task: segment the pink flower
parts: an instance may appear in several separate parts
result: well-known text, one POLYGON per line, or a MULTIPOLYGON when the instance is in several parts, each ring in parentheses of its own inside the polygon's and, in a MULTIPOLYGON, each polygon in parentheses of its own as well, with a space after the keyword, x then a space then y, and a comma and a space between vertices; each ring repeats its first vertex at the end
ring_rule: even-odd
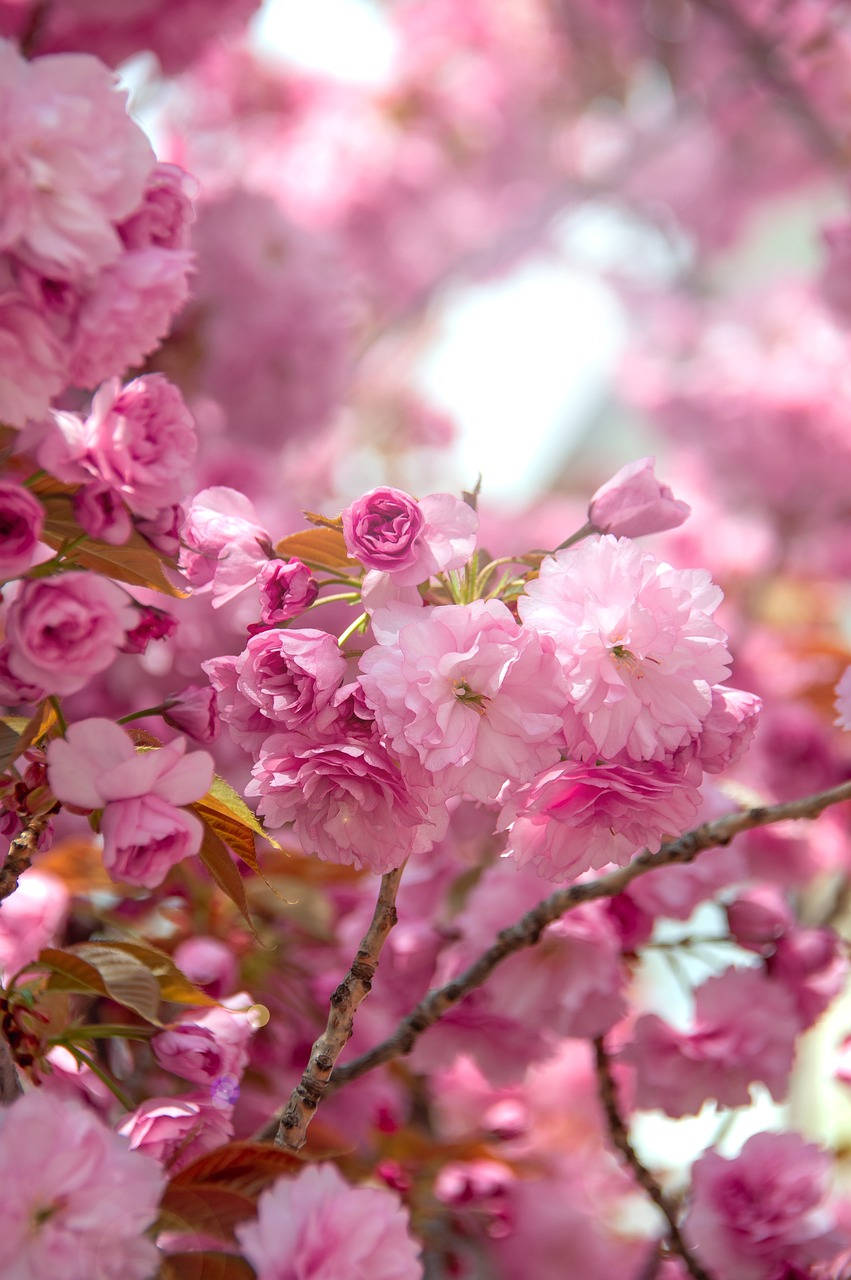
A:
POLYGON ((118 492, 109 485, 97 482, 85 485, 76 491, 73 500, 74 515, 81 528, 92 538, 101 540, 113 545, 122 545, 129 539, 132 529, 131 517, 118 492))
POLYGON ((204 685, 191 685, 169 699, 167 710, 163 712, 163 720, 172 727, 205 744, 214 741, 218 735, 220 727, 215 691, 210 684, 204 685))
POLYGON ((136 605, 136 623, 126 635, 121 651, 125 653, 141 654, 146 652, 149 643, 170 637, 176 633, 177 621, 172 614, 155 606, 147 605, 136 605))
POLYGON ((664 837, 678 835, 690 825, 699 807, 699 793, 679 775, 652 760, 639 765, 563 762, 543 772, 529 783, 509 792, 498 822, 498 830, 509 830, 509 851, 521 865, 531 863, 542 876, 556 880, 572 879, 590 868, 599 868, 612 863, 623 865, 644 848, 658 849, 664 837))
POLYGON ((122 388, 117 378, 103 384, 94 396, 90 414, 85 424, 84 440, 88 467, 119 493, 134 513, 151 519, 164 507, 177 503, 187 492, 197 446, 196 428, 179 390, 161 374, 150 374, 133 380, 122 388))
POLYGON ((44 522, 44 511, 40 503, 27 489, 13 481, 0 481, 0 578, 13 578, 24 572, 32 565, 44 522))
POLYGON ((187 1017, 179 1023, 153 1037, 151 1045, 158 1062, 163 1068, 184 1079, 209 1086, 215 1099, 223 1081, 229 1085, 232 1093, 238 1093, 238 1083, 248 1063, 248 1043, 255 1029, 250 1017, 243 1008, 237 1007, 240 997, 234 997, 234 1007, 218 1007, 187 1017))
POLYGON ((235 1230, 242 1250, 257 1273, 258 1280, 391 1280, 420 1280, 419 1247, 409 1234, 408 1216, 394 1193, 384 1189, 349 1186, 333 1165, 310 1165, 294 1178, 279 1178, 259 1199, 257 1221, 239 1225, 235 1230))
POLYGON ((845 985, 848 967, 842 943, 832 929, 818 929, 792 928, 778 939, 773 953, 766 962, 766 972, 790 993, 795 1003, 801 1029, 809 1028, 827 1009, 845 985))
POLYGON ((770 885, 762 885, 741 894, 726 906, 727 925, 731 936, 742 948, 764 954, 773 950, 778 940, 794 923, 794 916, 779 889, 770 885))
POLYGON ((834 723, 843 729, 851 731, 851 666, 849 666, 844 673, 837 685, 835 705, 838 714, 834 723))
POLYGON ((122 248, 115 225, 138 205, 155 159, 145 135, 126 112, 124 96, 117 91, 115 77, 98 59, 85 55, 23 59, 11 43, 0 42, 0 113, 4 122, 4 201, 0 221, 0 248, 11 250, 48 276, 72 279, 85 277, 117 260, 122 248))
POLYGON ((112 878, 119 882, 151 888, 158 886, 175 864, 199 851, 203 837, 203 825, 195 815, 164 800, 155 794, 110 802, 104 810, 99 828, 103 837, 103 863, 112 878))
POLYGON ((208 990, 213 997, 218 998, 232 990, 237 980, 238 965, 232 949, 219 939, 204 935, 195 935, 180 943, 174 952, 174 962, 189 979, 197 985, 208 990))
POLYGON ((400 757, 415 755, 429 771, 440 774, 446 788, 492 802, 507 778, 520 783, 558 758, 567 696, 551 643, 518 625, 504 604, 497 600, 423 610, 423 620, 405 622, 395 642, 377 644, 362 656, 360 683, 378 725, 400 757))
POLYGON ((22 680, 37 684, 57 694, 69 694, 81 689, 90 678, 110 666, 128 631, 136 624, 135 611, 127 593, 117 585, 92 573, 74 571, 50 578, 25 582, 10 607, 6 619, 6 636, 10 647, 9 666, 12 674, 22 680))
POLYGON ((250 750, 256 750, 264 736, 277 731, 294 731, 317 737, 326 736, 341 717, 334 700, 346 673, 346 664, 334 637, 325 632, 307 629, 265 630, 251 637, 242 653, 236 659, 218 658, 202 664, 219 696, 219 713, 237 741, 250 750))
POLYGON ((10 1280, 75 1280, 96 1276, 108 1280, 148 1280, 157 1266, 157 1251, 145 1233, 155 1218, 164 1180, 156 1166, 129 1151, 126 1142, 109 1130, 90 1108, 76 1101, 62 1099, 45 1090, 34 1090, 0 1111, 0 1176, 4 1189, 4 1224, 0 1239, 0 1272, 10 1280))
POLYGON ((349 555, 359 560, 366 568, 392 572, 409 568, 418 561, 417 543, 425 523, 424 516, 417 502, 401 490, 384 487, 371 490, 362 496, 342 512, 343 533, 349 555))
POLYGON ((160 163, 156 165, 148 176, 141 204, 118 228, 122 242, 128 249, 135 250, 154 246, 166 249, 185 249, 189 247, 189 227, 194 217, 190 192, 191 182, 188 174, 177 165, 160 163))
POLYGON ((737 762, 747 752, 757 728, 763 701, 757 695, 733 688, 719 686, 712 689, 712 699, 710 709, 694 747, 696 756, 705 771, 713 774, 723 772, 737 762))
POLYGON ((62 391, 69 381, 67 348, 50 326, 40 308, 34 305, 8 281, 0 257, 0 419, 18 427, 24 426, 28 419, 42 418, 48 411, 51 399, 62 391))
POLYGON ((205 1095, 191 1094, 172 1098, 154 1097, 143 1103, 122 1122, 117 1132, 128 1139, 131 1151, 139 1152, 164 1166, 173 1175, 199 1156, 225 1143, 233 1134, 230 1109, 219 1106, 205 1095))
POLYGON ((310 606, 318 595, 318 585, 311 571, 299 559, 295 558, 285 562, 278 560, 268 561, 260 570, 257 578, 260 597, 262 622, 274 625, 295 617, 310 606))
POLYGON ((827 1153, 793 1133, 760 1133, 750 1137, 736 1157, 727 1160, 712 1149, 700 1157, 692 1168, 692 1198, 685 1221, 685 1234, 700 1259, 713 1274, 734 1280, 781 1280, 795 1271, 808 1272, 812 1264, 831 1258, 840 1247, 841 1239, 834 1231, 835 1218, 825 1202, 829 1191, 831 1161, 827 1153))
POLYGON ((47 692, 42 685, 20 679, 12 673, 9 664, 11 650, 9 644, 3 643, 0 647, 0 701, 7 706, 15 706, 22 703, 38 702, 45 697, 47 692))
POLYGON ((732 968, 704 982, 696 991, 694 1029, 686 1034, 676 1031, 654 1014, 642 1016, 636 1023, 633 1042, 622 1056, 636 1066, 635 1105, 639 1108, 659 1108, 674 1117, 697 1113, 705 1101, 712 1099, 725 1106, 747 1105, 750 1101, 749 1084, 762 1082, 777 1101, 786 1094, 799 1024, 791 995, 757 969, 732 968))
POLYGON ((269 558, 262 547, 270 542, 269 535, 260 524, 253 504, 242 494, 226 487, 212 487, 195 494, 188 507, 181 531, 180 566, 195 590, 212 584, 214 608, 225 604, 252 583, 269 558))
POLYGON ((675 498, 670 488, 657 480, 653 470, 655 458, 647 457, 626 465, 596 491, 591 500, 588 511, 589 522, 597 532, 632 538, 678 527, 688 518, 690 511, 688 504, 675 498))
POLYGON ((32 867, 20 877, 16 891, 4 901, 0 916, 0 972, 8 977, 36 957, 41 949, 49 944, 64 925, 69 903, 69 894, 63 882, 55 876, 32 867))
POLYGON ((292 732, 271 735, 264 741, 245 795, 260 797, 258 811, 272 828, 290 822, 305 853, 333 862, 352 864, 382 873, 401 864, 412 851, 428 849, 441 832, 435 825, 440 816, 431 812, 435 802, 432 778, 415 764, 403 772, 377 739, 341 737, 326 743, 317 743, 315 737, 292 732))
POLYGON ((711 617, 721 601, 721 593, 703 570, 676 570, 639 549, 633 542, 606 535, 542 560, 539 577, 529 584, 517 607, 526 626, 554 638, 575 708, 600 755, 609 760, 623 749, 634 760, 661 760, 699 735, 712 706, 712 688, 728 675, 730 658, 724 633, 711 617))

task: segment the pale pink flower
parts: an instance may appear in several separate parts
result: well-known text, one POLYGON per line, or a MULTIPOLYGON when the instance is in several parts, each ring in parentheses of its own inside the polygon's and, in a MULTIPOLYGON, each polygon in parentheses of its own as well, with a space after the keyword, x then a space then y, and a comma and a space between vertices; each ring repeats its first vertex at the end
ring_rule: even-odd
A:
POLYGON ((69 893, 62 881, 50 873, 32 867, 20 877, 16 891, 4 900, 0 912, 0 971, 7 978, 35 958, 43 947, 48 946, 64 925, 69 903, 69 893))
POLYGON ((827 1203, 832 1163, 828 1154, 794 1133, 760 1133, 750 1137, 736 1157, 728 1160, 712 1149, 700 1157, 692 1168, 691 1200, 684 1224, 686 1237, 702 1263, 714 1274, 733 1280, 780 1280, 792 1274, 805 1274, 814 1263, 831 1258, 841 1246, 841 1237, 834 1231, 835 1217, 827 1203))
POLYGON ((258 1280, 362 1280, 420 1280, 419 1246, 409 1234, 408 1215, 396 1195, 387 1189, 349 1186, 332 1164, 310 1165, 293 1178, 279 1178, 259 1199, 257 1220, 235 1228, 241 1249, 257 1273, 258 1280))
POLYGON ((48 411, 51 400, 63 390, 69 381, 69 353, 66 346, 50 326, 42 312, 5 279, 6 273, 0 258, 0 419, 16 427, 23 427, 28 420, 42 418, 48 411))
POLYGON ((295 617, 310 606, 318 596, 318 584, 311 571, 297 557, 288 561, 270 560, 260 569, 257 580, 260 597, 262 622, 274 625, 295 617))
POLYGON ((131 1151, 138 1152, 163 1165, 172 1175, 201 1155, 227 1142, 234 1132, 230 1108, 220 1106, 205 1094, 190 1094, 174 1097, 156 1097, 148 1099, 127 1116, 117 1131, 128 1139, 131 1151))
POLYGON ((671 489, 658 481, 654 473, 655 458, 646 457, 624 466, 592 496, 588 511, 589 523, 599 532, 632 538, 677 527, 687 519, 690 513, 688 504, 675 498, 671 489))
POLYGON ((851 666, 849 666, 844 673, 836 687, 836 697, 835 704, 837 715, 835 722, 840 728, 851 731, 851 666))
POLYGON ((498 829, 509 831, 508 851, 521 864, 532 864, 541 875, 554 880, 572 879, 590 868, 599 868, 612 863, 623 865, 644 848, 656 851, 664 838, 678 835, 692 823, 700 803, 696 788, 666 766, 650 760, 641 764, 566 761, 542 772, 528 784, 509 791, 498 821, 498 829))
POLYGON ((157 1266, 157 1250, 144 1234, 155 1219, 164 1180, 156 1166, 129 1151, 126 1142, 109 1130, 92 1109, 76 1101, 59 1098, 46 1090, 34 1090, 0 1111, 0 1176, 4 1190, 3 1230, 0 1234, 0 1273, 9 1280, 148 1280, 157 1266))
POLYGON ((6 618, 6 637, 9 644, 9 666, 12 673, 21 680, 38 684, 59 695, 77 692, 92 677, 110 666, 128 631, 136 624, 135 611, 127 592, 112 582, 92 573, 72 571, 50 578, 25 582, 9 608, 6 618))
POLYGON ((724 631, 711 619, 723 595, 703 570, 675 570, 627 540, 606 535, 542 560, 539 577, 529 584, 517 607, 526 626, 554 638, 576 711, 598 752, 608 760, 623 750, 634 760, 661 760, 699 735, 711 708, 713 686, 725 680, 730 660, 724 631))
POLYGON ((101 540, 113 545, 123 545, 129 538, 133 527, 129 512, 118 492, 108 484, 96 482, 83 486, 75 492, 73 499, 74 516, 80 526, 91 538, 101 540))
POLYGON ((413 851, 428 849, 440 833, 440 804, 434 796, 433 780, 414 760, 403 771, 376 738, 340 736, 324 744, 300 733, 271 734, 263 743, 245 795, 259 797, 258 811, 273 829, 290 822, 305 853, 333 862, 349 863, 382 873, 401 864, 413 851))
POLYGON ((169 698, 167 709, 162 714, 163 720, 172 727, 202 743, 207 744, 215 740, 219 733, 220 727, 215 691, 209 683, 204 685, 189 685, 179 693, 169 698))
POLYGON ((423 611, 423 620, 405 622, 395 643, 376 644, 362 656, 360 684, 380 728, 400 756, 416 755, 429 771, 440 774, 446 788, 492 802, 507 778, 520 783, 557 759, 564 740, 565 689, 551 642, 518 625, 502 601, 478 601, 465 605, 442 606, 423 611))
POLYGON ((750 1101, 749 1084, 762 1082, 777 1101, 785 1096, 800 1026, 793 999, 783 987, 755 969, 732 968, 704 982, 696 991, 694 1027, 690 1032, 678 1032, 654 1014, 644 1015, 636 1023, 633 1041, 622 1056, 636 1066, 635 1105, 639 1108, 658 1108, 675 1117, 697 1113, 705 1101, 712 1099, 725 1106, 747 1105, 750 1101))
POLYGON ((4 199, 0 222, 0 248, 11 250, 47 275, 63 278, 83 278, 115 261, 123 249, 115 225, 138 205, 155 159, 144 133, 127 114, 124 95, 119 92, 113 74, 95 58, 85 55, 24 59, 10 42, 0 42, 0 115, 3 119, 4 199))
POLYGON ((177 1076, 209 1087, 215 1100, 217 1090, 223 1083, 231 1088, 231 1101, 248 1062, 248 1044, 256 1028, 249 1014, 240 1005, 240 1000, 248 997, 236 997, 222 1005, 188 1015, 178 1023, 153 1037, 151 1046, 160 1065, 177 1076))
POLYGON ((26 571, 33 564, 44 521, 44 509, 35 497, 23 486, 11 480, 0 481, 0 578, 12 578, 26 571))
POLYGON ((202 842, 204 831, 203 825, 196 815, 164 800, 157 794, 147 794, 142 796, 110 802, 105 808, 100 823, 100 831, 103 838, 102 863, 114 881, 155 889, 179 861, 198 852, 202 842))
POLYGON ((86 463, 95 473, 118 492, 134 513, 151 519, 164 507, 178 503, 188 491, 197 447, 196 427, 178 388, 161 374, 151 374, 135 379, 122 387, 118 379, 113 379, 103 385, 94 396, 85 427, 86 463))
POLYGON ((762 708, 762 699, 755 694, 729 687, 718 686, 713 688, 711 705, 701 731, 694 744, 694 753, 704 771, 714 774, 723 772, 737 762, 748 750, 757 728, 762 708))
POLYGON ((156 165, 148 176, 141 204, 118 228, 122 242, 128 249, 135 250, 154 246, 166 249, 185 249, 189 247, 189 228, 194 216, 192 204, 192 183, 188 174, 177 165, 160 163, 156 165))
POLYGON ((253 582, 270 557, 263 548, 270 543, 269 533, 261 526, 254 506, 248 498, 234 490, 221 485, 203 490, 194 496, 188 506, 180 533, 181 545, 180 566, 195 590, 211 585, 214 607, 219 607, 232 599, 253 582))

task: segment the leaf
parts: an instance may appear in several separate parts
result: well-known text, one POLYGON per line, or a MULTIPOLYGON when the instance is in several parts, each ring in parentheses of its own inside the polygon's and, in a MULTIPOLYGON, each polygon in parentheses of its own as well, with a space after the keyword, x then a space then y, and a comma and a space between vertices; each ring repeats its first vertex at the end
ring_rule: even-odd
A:
POLYGON ((54 726, 58 722, 55 710, 49 701, 45 700, 38 707, 31 718, 21 717, 3 717, 0 723, 0 772, 4 771, 8 766, 54 726))
POLYGON ((171 1254, 164 1258, 160 1268, 158 1280, 255 1280, 255 1273, 252 1267, 242 1258, 232 1254, 204 1251, 171 1254))
POLYGON ((237 907, 253 931, 256 932, 250 915, 243 881, 227 848, 213 829, 208 825, 205 818, 204 836, 198 855, 213 877, 218 886, 237 907))
POLYGON ((275 544, 275 550, 279 556, 290 558, 298 558, 311 567, 349 574, 356 573, 360 567, 358 562, 348 556, 343 535, 340 530, 326 527, 316 527, 299 531, 285 537, 275 544))
POLYGON ((217 835, 256 873, 261 874, 256 854, 254 835, 258 835, 280 850, 280 845, 273 839, 241 798, 228 783, 216 776, 209 792, 191 807, 208 827, 217 835))
POLYGON ((218 776, 214 776, 210 790, 202 799, 200 803, 207 803, 223 812, 231 814, 239 819, 248 827, 279 850, 281 846, 266 830, 256 816, 230 784, 218 776))
POLYGON ((101 942, 86 942, 65 950, 48 948, 41 951, 36 963, 51 970, 51 977, 48 983, 50 989, 72 991, 108 996, 154 1025, 160 1025, 157 1015, 160 1001, 159 984, 149 968, 136 957, 123 951, 111 943, 101 942))
POLYGON ((20 732, 10 725, 5 719, 0 722, 0 772, 4 772, 19 755, 18 744, 20 740, 20 732))
POLYGON ((267 1143, 244 1140, 229 1143, 199 1157, 174 1176, 170 1185, 198 1183, 222 1185, 245 1192, 256 1191, 266 1182, 288 1173, 295 1174, 301 1171, 306 1163, 303 1158, 267 1143))
POLYGON ((84 539, 73 550, 70 557, 74 564, 133 585, 150 588, 173 597, 182 598, 189 594, 174 586, 165 575, 164 566, 175 567, 173 562, 160 555, 135 529, 126 543, 116 546, 88 537, 74 519, 69 495, 50 495, 43 500, 47 514, 42 535, 42 540, 57 551, 70 540, 84 539))
POLYGON ((214 1183, 171 1183, 166 1188, 161 1204, 161 1213, 166 1219, 165 1224, 168 1230, 191 1231, 232 1241, 234 1225, 256 1215, 256 1203, 249 1196, 214 1183))
POLYGON ((144 964, 157 980, 161 999, 176 1003, 198 1006, 217 1007, 219 1003, 193 983, 175 964, 169 955, 152 945, 138 940, 107 939, 108 945, 134 957, 144 964))

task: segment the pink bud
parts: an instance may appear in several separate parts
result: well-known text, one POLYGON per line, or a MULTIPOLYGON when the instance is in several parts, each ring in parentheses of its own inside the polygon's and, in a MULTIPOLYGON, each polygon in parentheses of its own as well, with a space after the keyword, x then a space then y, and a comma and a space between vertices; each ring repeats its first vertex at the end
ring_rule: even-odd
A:
POLYGON ((190 685, 177 695, 163 716, 164 721, 172 727, 187 734, 199 742, 206 743, 212 742, 218 735, 220 726, 216 702, 216 693, 210 684, 201 686, 190 685))
POLYGON ((287 561, 273 560, 263 565, 257 575, 261 606, 261 616, 264 623, 274 625, 291 619, 309 607, 317 597, 319 586, 310 570, 298 558, 287 561))
POLYGON ((657 480, 653 470, 655 459, 647 457, 624 466, 592 496, 588 512, 589 521, 596 531, 621 536, 634 537, 675 528, 683 523, 691 512, 686 503, 675 498, 670 488, 657 480))
POLYGON ((117 492, 107 484, 94 483, 84 486, 75 493, 73 500, 74 515, 78 523, 90 537, 104 541, 112 545, 122 545, 129 538, 132 528, 130 514, 117 492))
POLYGON ((136 625, 127 632, 121 651, 126 653, 143 654, 151 641, 160 640, 171 636, 176 629, 177 623, 173 616, 156 606, 142 605, 138 607, 138 620, 136 625))
POLYGON ((39 502, 21 485, 9 480, 0 483, 0 577, 9 578, 24 572, 31 566, 44 522, 44 512, 39 502))

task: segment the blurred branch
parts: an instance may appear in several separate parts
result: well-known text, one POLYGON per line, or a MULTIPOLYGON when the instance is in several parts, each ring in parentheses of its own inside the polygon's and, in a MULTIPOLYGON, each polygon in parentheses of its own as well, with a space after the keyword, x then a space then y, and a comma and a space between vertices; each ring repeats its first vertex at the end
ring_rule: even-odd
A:
POLYGON ((655 853, 643 852, 625 866, 593 880, 584 881, 556 891, 533 908, 514 924, 500 931, 494 943, 454 980, 428 993, 402 1021, 388 1038, 335 1072, 331 1087, 335 1089, 398 1056, 409 1052, 421 1034, 467 994, 482 985, 500 963, 514 953, 535 945, 548 925, 585 902, 618 895, 636 878, 662 866, 690 863, 702 852, 713 847, 725 845, 743 831, 788 820, 817 817, 824 809, 851 798, 850 781, 823 792, 785 803, 741 810, 707 823, 665 844, 655 853))
POLYGON ((10 843, 8 852, 0 870, 0 901, 8 897, 17 889, 19 877, 30 867, 32 858, 37 851, 39 839, 47 826, 53 811, 52 809, 33 817, 19 834, 10 843))
POLYGON ((688 1273, 696 1280, 712 1280, 711 1276, 693 1257, 680 1231, 675 1210, 666 1197, 657 1181, 640 1160, 631 1144, 626 1125, 620 1113, 615 1085, 603 1037, 596 1037, 593 1042, 599 1095, 612 1143, 632 1172, 636 1180, 662 1213, 668 1224, 668 1235, 671 1252, 675 1253, 681 1258, 688 1273))
POLYGON ((731 4, 724 0, 695 0, 696 5, 712 16, 726 29, 734 44, 749 62, 759 78, 767 84, 784 103, 812 144, 831 165, 846 174, 851 160, 848 149, 814 109, 804 89, 789 69, 776 43, 754 26, 736 6, 735 1, 731 4))
POLYGON ((347 975, 330 997, 330 1007, 325 1030, 313 1045, 309 1060, 301 1079, 283 1110, 257 1137, 266 1138, 274 1136, 277 1145, 298 1151, 305 1143, 309 1124, 327 1089, 336 1061, 352 1034, 355 1012, 369 992, 383 946, 397 919, 395 904, 396 895, 405 864, 382 876, 379 893, 371 922, 347 975))

